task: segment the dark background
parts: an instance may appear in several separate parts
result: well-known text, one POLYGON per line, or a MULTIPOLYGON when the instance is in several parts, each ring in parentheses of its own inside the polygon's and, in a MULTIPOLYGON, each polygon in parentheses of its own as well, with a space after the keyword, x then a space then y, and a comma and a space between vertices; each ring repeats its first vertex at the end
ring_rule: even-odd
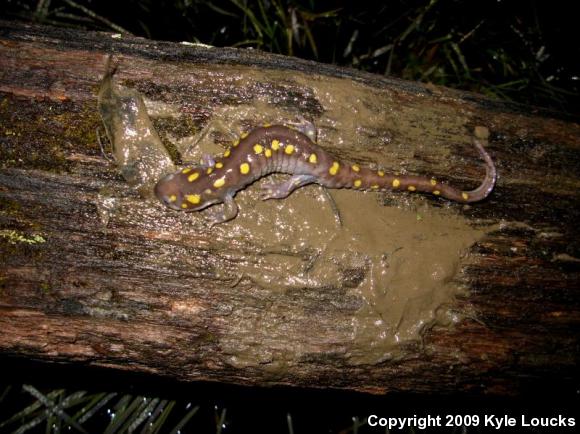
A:
MULTIPOLYGON (((443 421, 446 415, 479 415, 482 421, 485 415, 508 416, 518 419, 518 426, 507 430, 479 427, 462 427, 421 430, 415 429, 391 430, 392 433, 538 433, 577 433, 579 428, 523 428, 519 426, 519 419, 523 414, 529 419, 533 417, 575 417, 577 426, 580 401, 576 384, 563 385, 561 380, 554 383, 548 378, 533 387, 515 391, 513 396, 500 397, 483 393, 457 393, 456 389, 437 396, 396 392, 383 396, 333 390, 305 389, 283 387, 263 388, 247 387, 205 382, 179 383, 173 380, 145 375, 78 366, 50 365, 16 359, 0 357, 3 374, 0 383, 0 423, 36 400, 21 388, 23 384, 31 384, 44 393, 65 388, 65 395, 81 390, 114 392, 118 395, 88 424, 82 425, 93 433, 102 432, 110 419, 108 412, 124 396, 141 396, 172 400, 176 405, 162 432, 169 432, 190 406, 199 405, 200 409, 181 432, 217 433, 221 413, 226 410, 221 433, 360 433, 386 433, 385 429, 366 425, 367 416, 374 414, 383 417, 441 416, 443 421), (288 413, 292 420, 292 432, 288 427, 288 413), (12 382, 6 393, 7 380, 12 382)), ((44 424, 29 432, 44 432, 44 424)), ((75 412, 66 410, 71 415, 75 412)))
MULTIPOLYGON (((580 114, 580 45, 578 17, 572 10, 573 2, 543 1, 470 1, 448 0, 339 1, 148 0, 104 1, 76 0, 2 0, 0 4, 0 19, 19 20, 51 25, 112 32, 126 32, 152 39, 197 42, 218 46, 253 48, 366 70, 372 72, 478 92, 494 98, 541 106, 575 115, 580 114)), ((63 389, 62 397, 79 390, 115 392, 117 396, 110 404, 125 396, 157 397, 175 402, 174 411, 167 421, 168 428, 174 426, 192 405, 200 405, 199 410, 182 432, 266 432, 386 432, 358 425, 355 418, 363 422, 369 414, 398 417, 455 414, 552 416, 560 414, 577 417, 580 400, 576 384, 564 385, 547 378, 532 389, 515 390, 512 397, 459 393, 460 386, 443 396, 394 393, 384 397, 338 391, 282 388, 260 389, 209 383, 182 384, 166 379, 91 368, 49 365, 0 356, 0 432, 11 432, 23 427, 42 412, 44 404, 21 387, 28 383, 44 394, 63 389), (1 423, 36 402, 40 410, 3 427, 1 423), (225 408, 224 427, 218 428, 225 408)), ((105 406, 85 429, 100 433, 110 420, 111 406, 105 406)), ((44 422, 27 432, 71 432, 61 420, 55 429, 44 422)), ((448 428, 438 432, 504 432, 475 428, 448 428)), ((511 432, 544 432, 540 429, 515 429, 511 432)), ((552 429, 548 432, 575 432, 571 429, 552 429)))

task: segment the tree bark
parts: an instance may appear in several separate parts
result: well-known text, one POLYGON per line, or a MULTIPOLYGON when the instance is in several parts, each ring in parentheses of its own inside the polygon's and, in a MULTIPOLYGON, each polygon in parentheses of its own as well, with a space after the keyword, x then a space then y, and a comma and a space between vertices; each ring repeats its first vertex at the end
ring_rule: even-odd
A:
MULTIPOLYGON (((183 380, 208 380, 239 384, 326 387, 381 393, 392 391, 468 392, 510 394, 541 385, 577 387, 580 268, 580 124, 568 115, 489 99, 475 94, 420 84, 251 50, 212 48, 0 21, 0 330, 1 354, 51 362, 79 363, 157 374, 183 380), (313 119, 319 130, 320 145, 346 159, 368 164, 376 154, 387 169, 434 175, 456 185, 475 184, 482 178, 481 165, 467 138, 475 125, 487 126, 492 133, 487 148, 496 163, 500 180, 487 201, 468 207, 418 195, 375 195, 405 219, 413 221, 441 213, 463 219, 480 235, 461 252, 451 284, 464 290, 452 294, 448 311, 456 314, 451 326, 435 319, 419 331, 420 339, 408 339, 385 350, 383 357, 369 357, 353 326, 368 300, 357 289, 371 278, 368 264, 342 269, 338 259, 338 277, 289 284, 273 257, 281 257, 281 264, 309 262, 316 242, 301 249, 260 239, 260 224, 248 229, 253 193, 238 200, 246 204, 237 220, 212 230, 199 216, 174 212, 134 192, 101 153, 95 131, 101 126, 96 98, 108 54, 119 64, 118 82, 145 94, 150 110, 160 109, 153 122, 170 148, 182 138, 210 130, 208 144, 218 149, 230 139, 225 128, 206 129, 231 115, 238 133, 263 121, 260 112, 279 113, 283 121, 299 115, 313 119)), ((317 193, 310 189, 310 196, 292 199, 315 203, 317 193)), ((280 203, 266 202, 264 207, 285 212, 280 203)), ((186 148, 171 151, 185 161, 186 148)))

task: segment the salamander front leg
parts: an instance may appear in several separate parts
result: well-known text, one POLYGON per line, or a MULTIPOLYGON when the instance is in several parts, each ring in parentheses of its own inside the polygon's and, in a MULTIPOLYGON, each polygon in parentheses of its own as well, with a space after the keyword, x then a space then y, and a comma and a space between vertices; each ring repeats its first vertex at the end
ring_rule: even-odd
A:
POLYGON ((262 191, 261 200, 276 199, 280 199, 285 198, 289 195, 296 189, 308 184, 312 183, 317 179, 311 175, 295 175, 287 181, 282 183, 264 183, 261 187, 262 191))
POLYGON ((235 218, 238 212, 238 207, 232 195, 226 195, 223 202, 223 206, 221 209, 214 207, 207 211, 207 213, 210 225, 210 228, 216 225, 226 222, 235 218))

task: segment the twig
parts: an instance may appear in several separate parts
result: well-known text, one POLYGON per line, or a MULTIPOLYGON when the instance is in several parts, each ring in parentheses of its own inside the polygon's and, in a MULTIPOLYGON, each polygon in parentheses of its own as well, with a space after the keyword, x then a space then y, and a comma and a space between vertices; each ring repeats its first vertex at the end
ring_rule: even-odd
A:
POLYGON ((64 0, 64 3, 68 4, 68 5, 81 11, 90 17, 108 26, 112 29, 121 33, 129 35, 132 35, 132 33, 124 28, 97 14, 93 11, 71 0, 64 0))

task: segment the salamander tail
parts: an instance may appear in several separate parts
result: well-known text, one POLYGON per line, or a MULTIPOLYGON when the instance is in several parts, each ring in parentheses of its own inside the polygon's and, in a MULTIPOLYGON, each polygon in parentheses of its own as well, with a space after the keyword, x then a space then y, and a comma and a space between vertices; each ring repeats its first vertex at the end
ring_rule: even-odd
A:
POLYGON ((464 192, 464 195, 467 195, 465 202, 475 202, 483 200, 490 194, 494 187, 496 182, 497 176, 496 168, 492 159, 485 149, 483 145, 488 143, 489 131, 486 127, 481 126, 477 126, 474 131, 473 142, 485 162, 486 174, 484 179, 480 186, 471 191, 464 192))

